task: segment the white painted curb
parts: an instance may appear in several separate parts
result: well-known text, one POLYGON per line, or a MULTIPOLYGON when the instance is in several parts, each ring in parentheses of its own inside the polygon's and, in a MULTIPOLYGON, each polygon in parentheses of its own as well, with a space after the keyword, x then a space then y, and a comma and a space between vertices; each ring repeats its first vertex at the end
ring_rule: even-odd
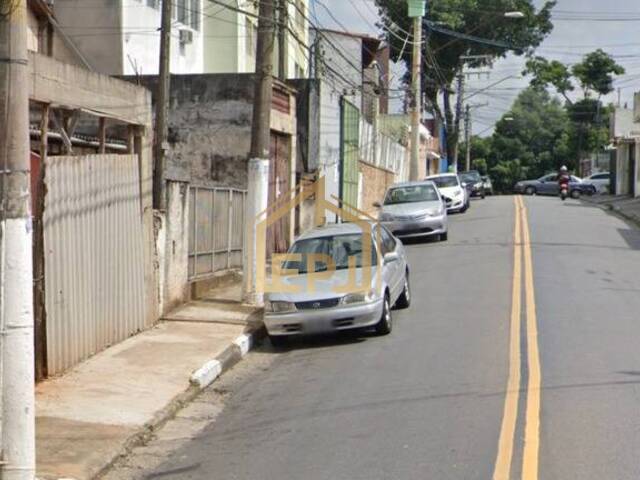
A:
POLYGON ((190 378, 190 383, 200 388, 204 388, 210 385, 222 372, 222 365, 220 361, 216 360, 212 360, 206 363, 192 374, 190 378))
POLYGON ((244 334, 236 338, 233 343, 240 349, 240 353, 243 358, 250 350, 252 346, 252 336, 244 334))

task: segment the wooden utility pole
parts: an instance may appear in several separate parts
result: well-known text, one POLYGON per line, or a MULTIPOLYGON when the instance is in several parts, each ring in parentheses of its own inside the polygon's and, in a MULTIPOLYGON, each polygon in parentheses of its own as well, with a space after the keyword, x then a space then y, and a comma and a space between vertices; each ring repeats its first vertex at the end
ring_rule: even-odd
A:
POLYGON ((465 108, 465 134, 466 156, 466 161, 465 163, 466 171, 469 171, 471 168, 471 109, 468 103, 465 108))
POLYGON ((455 118, 454 121, 455 127, 454 129, 455 133, 454 156, 453 161, 454 167, 454 171, 458 171, 459 144, 460 134, 460 121, 462 116, 463 108, 464 86, 465 75, 464 77, 463 67, 461 67, 457 77, 456 102, 455 118))
POLYGON ((169 0, 162 0, 161 24, 159 69, 159 76, 156 97, 156 110, 154 140, 154 156, 155 160, 153 182, 153 206, 157 209, 165 209, 164 186, 166 144, 168 129, 168 121, 170 90, 171 27, 172 6, 173 2, 169 0))
POLYGON ((422 35, 422 17, 415 17, 413 20, 413 44, 412 67, 412 84, 411 113, 411 146, 410 169, 410 180, 413 181, 419 180, 419 160, 420 128, 421 106, 421 67, 422 57, 421 53, 422 35))
POLYGON ((266 265, 262 261, 266 247, 265 243, 258 246, 257 235, 257 218, 267 208, 269 183, 270 134, 273 79, 273 58, 275 35, 275 9, 273 0, 259 0, 259 14, 255 76, 255 85, 250 156, 248 164, 248 180, 246 208, 247 230, 245 237, 243 271, 244 278, 243 287, 243 300, 248 304, 261 305, 263 301, 263 292, 258 291, 258 274, 263 272, 266 265))
POLYGON ((278 23, 279 23, 278 30, 278 78, 283 81, 287 79, 288 44, 288 27, 289 23, 288 8, 288 0, 279 0, 278 23))
POLYGON ((274 16, 275 11, 273 0, 259 0, 259 14, 256 56, 255 81, 255 90, 253 114, 250 158, 269 158, 270 138, 270 117, 272 97, 273 75, 274 29, 275 25, 274 16))
POLYGON ((2 454, 0 476, 3 480, 33 480, 35 473, 35 424, 33 306, 32 238, 30 182, 29 99, 28 95, 29 81, 27 44, 27 0, 0 0, 0 329, 2 333, 0 340, 1 387, 0 410, 0 450, 2 454))
POLYGON ((423 18, 425 14, 425 0, 408 0, 408 16, 413 19, 413 37, 411 99, 411 152, 409 170, 409 180, 414 181, 419 180, 419 156, 421 105, 421 74, 422 52, 422 32, 423 18))

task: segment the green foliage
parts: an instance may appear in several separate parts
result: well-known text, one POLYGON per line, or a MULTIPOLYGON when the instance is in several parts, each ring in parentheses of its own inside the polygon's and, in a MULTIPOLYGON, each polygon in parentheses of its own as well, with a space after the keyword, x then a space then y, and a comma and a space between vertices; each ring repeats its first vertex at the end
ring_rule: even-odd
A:
POLYGON ((531 85, 535 87, 543 87, 552 86, 570 102, 567 93, 574 90, 573 77, 580 85, 584 94, 584 98, 588 98, 592 92, 600 97, 613 91, 612 83, 615 75, 621 75, 625 73, 624 68, 615 62, 611 56, 602 50, 599 49, 584 56, 583 60, 571 68, 557 61, 549 61, 542 57, 536 57, 528 60, 524 73, 532 76, 531 85))
POLYGON ((535 57, 530 59, 526 63, 526 68, 523 74, 528 74, 532 75, 531 85, 537 88, 544 88, 551 85, 567 99, 568 92, 575 90, 571 80, 571 73, 568 67, 560 62, 555 60, 550 62, 546 59, 542 57, 535 57))
POLYGON ((556 169, 565 164, 572 166, 572 132, 570 119, 563 105, 544 89, 531 87, 519 95, 509 112, 498 121, 493 136, 485 139, 472 138, 472 157, 486 161, 486 170, 492 178, 497 192, 509 192, 517 181, 527 178, 536 178, 556 169))
MULTIPOLYGON (((453 31, 472 35, 479 38, 501 42, 514 46, 519 54, 529 54, 552 31, 551 11, 556 1, 547 1, 537 12, 533 0, 429 0, 427 16, 429 22, 453 31), (525 15, 522 19, 504 18, 504 12, 519 11, 525 15)), ((422 87, 430 109, 438 118, 444 121, 448 140, 447 153, 450 160, 453 156, 458 142, 460 119, 454 112, 454 103, 451 98, 456 76, 464 66, 460 56, 487 55, 491 59, 503 57, 509 52, 505 48, 456 37, 434 31, 424 21, 423 36, 427 42, 425 61, 426 66, 423 70, 422 87)), ((407 33, 412 31, 411 19, 407 15, 407 0, 375 0, 384 26, 387 31, 387 39, 391 47, 393 57, 402 59, 410 70, 412 49, 410 44, 406 44, 407 33)), ((488 62, 485 60, 467 63, 471 67, 477 67, 488 62)))
POLYGON ((602 50, 599 49, 586 55, 581 63, 574 65, 572 69, 573 76, 580 82, 586 98, 591 90, 600 96, 607 95, 613 91, 613 76, 625 74, 625 70, 622 66, 618 65, 613 58, 602 50))

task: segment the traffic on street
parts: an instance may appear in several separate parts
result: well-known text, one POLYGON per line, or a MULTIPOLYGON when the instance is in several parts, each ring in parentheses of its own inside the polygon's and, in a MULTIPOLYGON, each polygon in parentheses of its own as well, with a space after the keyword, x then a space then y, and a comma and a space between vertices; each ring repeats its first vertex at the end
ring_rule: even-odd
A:
POLYGON ((468 213, 449 215, 449 241, 409 240, 405 245, 413 298, 409 308, 393 310, 394 331, 381 337, 375 328, 298 338, 282 347, 264 343, 232 377, 224 381, 198 410, 204 425, 168 441, 162 435, 106 478, 142 478, 209 479, 215 471, 218 478, 343 479, 536 479, 634 479, 639 477, 637 416, 640 354, 637 348, 640 280, 636 274, 640 265, 640 230, 590 204, 550 197, 499 196, 472 200, 468 213))
POLYGON ((640 109, 639 0, 0 0, 0 480, 640 480, 640 109))

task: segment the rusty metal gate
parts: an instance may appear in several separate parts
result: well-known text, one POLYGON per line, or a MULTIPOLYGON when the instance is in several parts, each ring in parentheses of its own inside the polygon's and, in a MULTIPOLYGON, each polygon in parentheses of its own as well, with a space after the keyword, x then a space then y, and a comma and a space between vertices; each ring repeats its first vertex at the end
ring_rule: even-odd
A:
POLYGON ((228 188, 215 188, 191 186, 189 193, 189 234, 188 275, 189 279, 195 279, 209 275, 222 270, 242 267, 245 214, 246 191, 228 188))
POLYGON ((134 155, 89 155, 85 156, 56 156, 47 158, 45 179, 46 191, 43 225, 45 260, 45 287, 47 362, 49 376, 60 373, 108 346, 125 339, 145 327, 143 227, 138 157, 134 155))
MULTIPOLYGON (((290 136, 273 132, 271 132, 271 137, 269 175, 268 205, 273 205, 284 197, 282 196, 290 190, 290 163, 289 159, 290 153, 290 136)), ((286 253, 289 247, 290 239, 290 215, 285 215, 279 219, 267 229, 267 259, 274 253, 286 253)))

